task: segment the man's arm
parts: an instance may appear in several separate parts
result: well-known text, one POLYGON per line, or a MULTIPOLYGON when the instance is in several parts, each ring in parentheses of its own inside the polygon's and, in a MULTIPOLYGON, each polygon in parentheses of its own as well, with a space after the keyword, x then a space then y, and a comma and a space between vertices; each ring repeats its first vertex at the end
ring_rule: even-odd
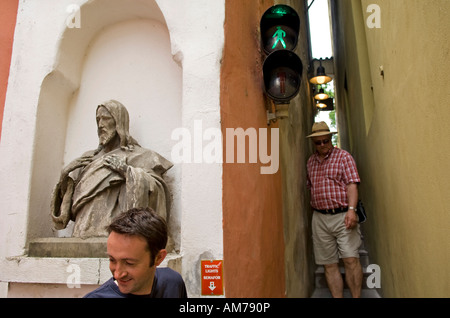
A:
MULTIPOLYGON (((357 184, 355 183, 351 183, 347 185, 347 200, 348 198, 349 207, 353 207, 356 208, 358 200, 358 191, 357 184)), ((346 228, 352 228, 356 226, 358 222, 356 213, 354 209, 349 209, 345 217, 345 222, 346 228)))

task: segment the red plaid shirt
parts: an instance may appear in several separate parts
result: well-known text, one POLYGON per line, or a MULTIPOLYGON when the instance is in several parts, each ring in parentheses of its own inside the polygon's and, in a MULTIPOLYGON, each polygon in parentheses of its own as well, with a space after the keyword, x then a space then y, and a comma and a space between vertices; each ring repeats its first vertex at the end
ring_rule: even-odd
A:
POLYGON ((346 188, 349 183, 359 183, 360 181, 355 161, 351 155, 344 150, 337 148, 333 148, 329 154, 320 163, 318 153, 313 154, 309 159, 307 163, 307 186, 311 193, 311 206, 315 209, 322 210, 348 206, 347 192, 346 188))

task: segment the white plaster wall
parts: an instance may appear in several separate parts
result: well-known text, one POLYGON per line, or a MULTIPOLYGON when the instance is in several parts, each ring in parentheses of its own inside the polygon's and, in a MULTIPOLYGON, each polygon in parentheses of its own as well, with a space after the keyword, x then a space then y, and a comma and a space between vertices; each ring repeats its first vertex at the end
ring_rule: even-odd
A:
MULTIPOLYGON (((24 255, 28 238, 47 232, 34 229, 33 224, 49 217, 32 211, 44 211, 53 185, 64 162, 85 150, 96 146, 95 130, 83 126, 84 138, 72 146, 74 121, 84 122, 83 116, 91 120, 90 127, 96 127, 91 109, 82 109, 97 104, 99 99, 109 99, 112 92, 129 108, 131 119, 132 135, 146 147, 159 151, 163 155, 169 154, 171 142, 166 143, 168 130, 178 124, 193 131, 194 120, 201 120, 204 128, 220 128, 220 64, 223 44, 224 0, 156 0, 165 18, 159 16, 152 0, 130 0, 126 2, 118 0, 51 0, 29 1, 21 0, 19 6, 0 148, 0 218, 0 257, 10 265, 11 256, 24 255), (104 85, 98 90, 78 84, 90 81, 94 86, 99 74, 81 72, 83 57, 76 52, 89 52, 85 62, 94 64, 89 72, 95 69, 115 73, 101 62, 101 53, 105 46, 114 46, 117 39, 111 31, 122 23, 121 32, 128 33, 126 40, 148 53, 152 45, 142 40, 149 36, 144 29, 131 37, 130 33, 138 25, 152 30, 151 35, 161 36, 165 20, 169 31, 171 51, 182 68, 181 97, 181 118, 165 122, 159 117, 152 118, 153 125, 140 129, 146 118, 134 109, 155 96, 143 89, 138 96, 124 92, 127 87, 114 88, 104 85), (67 7, 73 3, 81 6, 81 29, 66 29, 67 7), (54 94, 40 94, 45 85, 53 85, 54 94), (153 128, 163 132, 157 136, 151 136, 153 128), (96 48, 93 39, 98 35, 98 43, 104 42, 96 48), (47 153, 53 158, 48 161, 44 160, 47 153), (137 19, 155 20, 162 24, 137 19), (52 118, 47 124, 42 118, 52 118), (88 49, 89 43, 94 43, 92 47, 88 49)), ((223 255, 222 220, 222 164, 190 163, 177 163, 179 174, 173 181, 179 185, 179 209, 181 216, 181 240, 182 272, 190 296, 200 296, 200 259, 221 259, 223 255)), ((133 70, 136 79, 149 79, 135 64, 128 67, 118 64, 113 66, 123 73, 133 70)), ((160 88, 159 94, 166 95, 165 84, 158 83, 160 88)), ((6 275, 0 277, 4 291, 4 282, 12 282, 6 275)), ((135 53, 124 48, 117 49, 129 56, 135 53)), ((142 69, 152 68, 150 63, 142 69)), ((152 102, 159 103, 157 96, 152 102)), ((46 282, 52 282, 51 276, 46 282)))
MULTIPOLYGON (((202 120, 203 131, 208 128, 220 128, 220 72, 222 53, 224 41, 224 29, 225 7, 224 0, 193 0, 189 1, 179 0, 157 0, 166 20, 171 35, 172 53, 183 65, 183 97, 182 126, 188 128, 194 135, 194 120, 202 120)), ((182 193, 181 197, 182 215, 181 247, 183 276, 190 296, 199 296, 201 291, 200 280, 200 260, 205 259, 223 259, 222 200, 222 164, 183 163, 181 180, 182 184, 182 193)))

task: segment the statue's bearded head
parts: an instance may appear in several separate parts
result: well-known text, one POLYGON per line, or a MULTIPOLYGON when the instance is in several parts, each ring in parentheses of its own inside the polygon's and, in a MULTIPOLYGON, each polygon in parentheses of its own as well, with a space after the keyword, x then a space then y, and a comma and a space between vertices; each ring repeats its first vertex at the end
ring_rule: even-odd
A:
POLYGON ((97 119, 98 133, 100 146, 104 146, 110 142, 118 134, 120 141, 120 147, 124 149, 132 149, 134 145, 139 145, 129 134, 129 117, 128 112, 124 105, 117 101, 113 100, 110 100, 97 107, 97 119))
POLYGON ((99 143, 102 147, 106 145, 113 140, 113 138, 117 135, 116 128, 116 124, 115 120, 110 113, 105 107, 101 106, 97 110, 97 116, 96 116, 98 131, 99 143))

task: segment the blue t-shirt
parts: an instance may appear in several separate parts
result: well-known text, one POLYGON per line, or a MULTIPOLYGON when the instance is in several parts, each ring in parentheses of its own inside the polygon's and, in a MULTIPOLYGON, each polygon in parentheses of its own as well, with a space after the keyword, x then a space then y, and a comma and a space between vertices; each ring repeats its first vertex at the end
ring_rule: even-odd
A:
POLYGON ((179 273, 169 268, 157 268, 156 270, 151 293, 148 295, 141 295, 125 294, 121 293, 118 286, 117 286, 113 277, 107 281, 101 286, 95 290, 85 295, 83 298, 187 298, 187 294, 184 281, 179 273))

